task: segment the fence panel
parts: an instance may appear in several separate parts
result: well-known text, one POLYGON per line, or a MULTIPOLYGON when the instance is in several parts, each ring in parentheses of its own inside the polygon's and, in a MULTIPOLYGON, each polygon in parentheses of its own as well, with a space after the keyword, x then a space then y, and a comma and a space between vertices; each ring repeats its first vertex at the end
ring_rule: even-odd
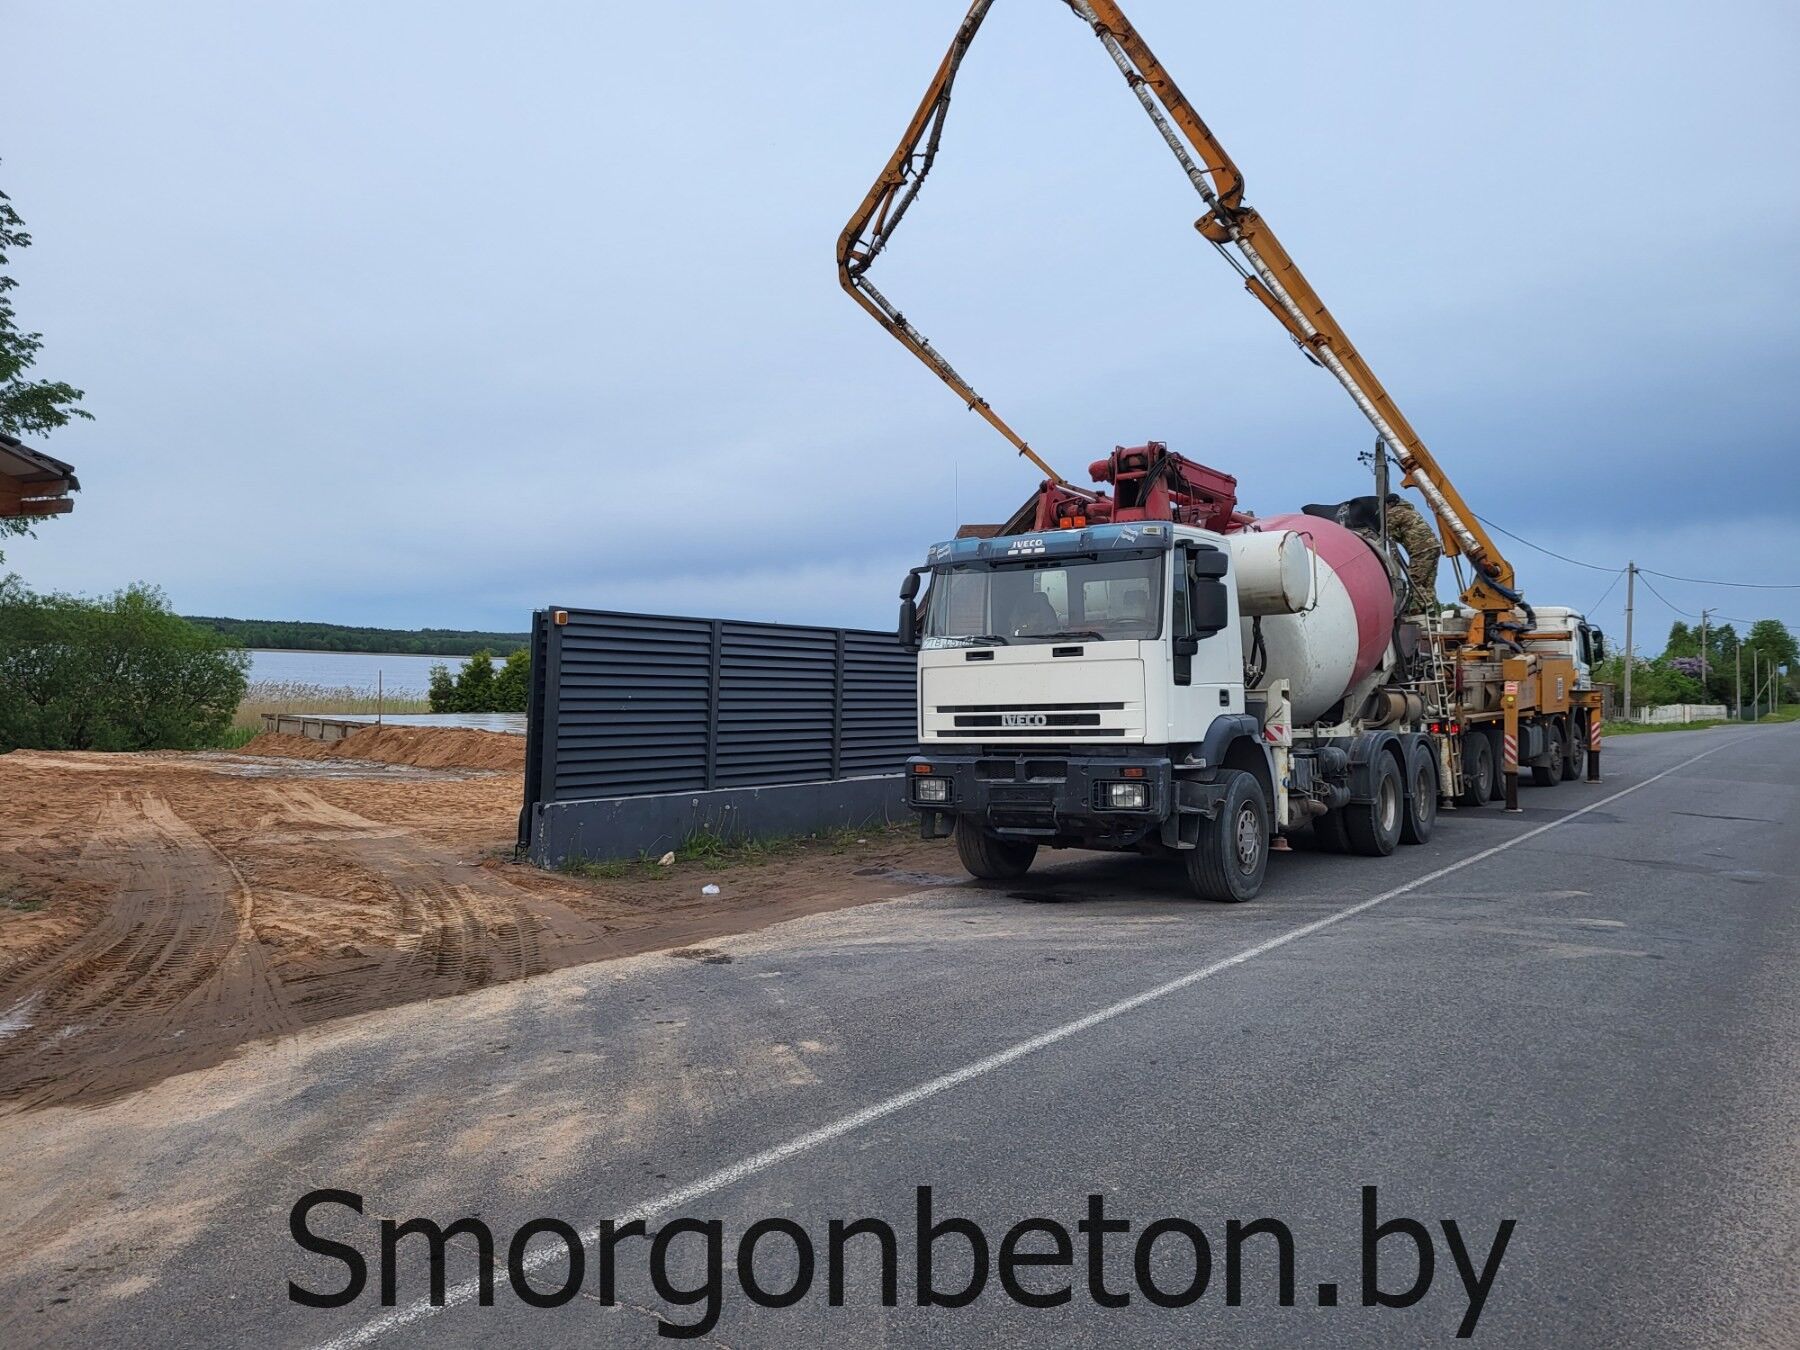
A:
POLYGON ((898 773, 915 747, 915 663, 892 633, 585 610, 546 610, 533 617, 534 672, 527 742, 526 801, 520 824, 521 843, 528 842, 534 808, 549 803, 798 784, 898 773))

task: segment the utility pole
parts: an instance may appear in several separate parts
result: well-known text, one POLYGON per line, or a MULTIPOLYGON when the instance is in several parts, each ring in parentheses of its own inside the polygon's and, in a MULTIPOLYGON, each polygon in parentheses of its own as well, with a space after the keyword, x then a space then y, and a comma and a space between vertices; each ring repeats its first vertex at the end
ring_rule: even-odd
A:
POLYGON ((1741 640, 1734 644, 1735 669, 1734 684, 1734 718, 1742 720, 1741 696, 1742 692, 1741 667, 1741 656, 1742 644, 1741 640))
POLYGON ((1708 623, 1708 617, 1712 610, 1704 607, 1700 614, 1701 623, 1700 628, 1700 650, 1702 695, 1704 700, 1707 693, 1708 668, 1707 663, 1708 649, 1707 645, 1708 623))
POLYGON ((1752 722, 1760 716, 1760 680, 1758 672, 1759 664, 1759 653, 1757 648, 1752 647, 1753 663, 1753 709, 1752 722))
POLYGON ((1634 661, 1633 622, 1636 567, 1634 562, 1628 562, 1627 575, 1627 592, 1625 612, 1625 651, 1623 685, 1623 719, 1629 723, 1632 716, 1632 670, 1634 661))

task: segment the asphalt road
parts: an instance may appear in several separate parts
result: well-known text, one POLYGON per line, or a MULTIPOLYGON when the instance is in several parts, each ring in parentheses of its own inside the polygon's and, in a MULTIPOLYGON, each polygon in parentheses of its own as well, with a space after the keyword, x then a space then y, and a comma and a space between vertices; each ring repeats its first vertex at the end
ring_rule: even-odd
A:
MULTIPOLYGON (((401 1242, 396 1309, 379 1306, 379 1219, 480 1217, 505 1243, 526 1220, 554 1216, 585 1232, 610 1216, 723 1221, 722 1303, 704 1344, 1410 1344, 1447 1342, 1469 1321, 1480 1344, 1593 1346, 1795 1345, 1800 1315, 1800 729, 1759 727, 1610 741, 1604 784, 1523 790, 1521 816, 1490 808, 1446 816, 1433 843, 1380 860, 1281 855, 1258 902, 1229 908, 1187 901, 1175 869, 1105 857, 1043 867, 1010 888, 947 887, 715 943, 717 960, 636 957, 325 1027, 98 1110, 42 1112, 9 1123, 0 1341, 84 1346, 654 1344, 659 1322, 705 1323, 706 1304, 675 1305, 652 1285, 648 1241, 618 1245, 615 1307, 603 1303, 592 1245, 579 1295, 555 1310, 526 1307, 501 1278, 493 1308, 472 1302, 470 1239, 450 1242, 451 1308, 427 1309, 423 1239, 401 1242), (934 1216, 974 1220, 996 1256, 1009 1227, 1038 1216, 1071 1229, 1072 1267, 1021 1270, 1024 1292, 1072 1291, 1062 1307, 1023 1307, 993 1278, 967 1307, 917 1307, 913 1245, 917 1187, 931 1186, 934 1216), (1433 1282, 1411 1307, 1363 1306, 1363 1188, 1373 1186, 1379 1219, 1416 1218, 1432 1246, 1433 1282), (742 1293, 734 1251, 745 1229, 765 1218, 795 1222, 818 1251, 811 1291, 787 1308, 760 1308, 742 1293), (288 1233, 289 1207, 319 1186, 361 1193, 365 1216, 322 1206, 311 1225, 369 1258, 369 1287, 352 1306, 320 1311, 288 1302, 289 1279, 321 1292, 343 1287, 344 1263, 300 1250, 288 1233), (1146 1223, 1185 1219, 1204 1235, 1213 1268, 1196 1302, 1158 1307, 1140 1286, 1133 1256, 1146 1223), (898 1308, 881 1309, 877 1238, 852 1239, 842 1307, 828 1306, 828 1222, 869 1216, 897 1230, 898 1308), (1277 1236, 1242 1239, 1240 1301, 1227 1300, 1229 1224, 1269 1216, 1291 1233, 1294 1304, 1281 1307, 1277 1236), (1100 1291, 1130 1301, 1102 1308, 1090 1287, 1089 1237, 1073 1231, 1094 1195, 1132 1230, 1103 1238, 1100 1291), (1469 1296, 1506 1220, 1512 1223, 1476 1318, 1469 1296), (1471 1270, 1460 1275, 1449 1220, 1471 1270)), ((1175 1227, 1148 1248, 1153 1285, 1176 1295, 1198 1275, 1193 1236, 1175 1227)), ((669 1289, 705 1288, 706 1235, 688 1231, 664 1249, 669 1289)), ((777 1293, 797 1277, 792 1237, 775 1230, 758 1245, 754 1276, 777 1293)), ((1377 1247, 1381 1288, 1403 1292, 1418 1273, 1413 1239, 1392 1235, 1377 1247)), ((934 1251, 938 1289, 968 1283, 968 1242, 946 1235, 934 1251)), ((568 1265, 532 1256, 531 1280, 553 1290, 568 1265)), ((1041 1230, 1020 1251, 1052 1251, 1041 1230)))

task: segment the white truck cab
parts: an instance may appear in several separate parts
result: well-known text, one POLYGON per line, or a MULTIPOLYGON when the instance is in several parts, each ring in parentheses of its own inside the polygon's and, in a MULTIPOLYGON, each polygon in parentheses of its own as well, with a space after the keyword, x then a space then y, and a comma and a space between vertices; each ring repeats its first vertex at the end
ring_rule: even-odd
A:
POLYGON ((1600 629, 1591 625, 1583 614, 1571 608, 1556 606, 1537 606, 1534 611, 1536 624, 1524 642, 1528 650, 1567 656, 1576 668, 1578 690, 1594 689, 1594 670, 1605 658, 1604 635, 1600 629))

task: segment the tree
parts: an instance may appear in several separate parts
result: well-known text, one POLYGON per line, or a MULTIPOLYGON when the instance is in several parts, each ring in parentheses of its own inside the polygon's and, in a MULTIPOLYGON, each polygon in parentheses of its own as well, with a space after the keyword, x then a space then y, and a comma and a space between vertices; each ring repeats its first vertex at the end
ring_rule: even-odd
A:
POLYGON ((248 655, 173 614, 160 590, 135 585, 102 600, 32 593, 16 578, 0 579, 0 752, 16 748, 91 750, 195 749, 215 744, 228 725, 246 690, 248 655))
POLYGON ((490 652, 478 651, 467 660, 454 678, 446 666, 439 665, 431 667, 428 693, 431 711, 463 713, 526 712, 528 703, 530 676, 530 656, 528 650, 521 648, 510 653, 497 672, 490 652))
POLYGON ((1784 666, 1790 683, 1800 667, 1800 645, 1785 624, 1776 619, 1762 619, 1753 623, 1744 645, 1757 653, 1756 664, 1764 672, 1775 666, 1784 666))
MULTIPOLYGON (((1680 703, 1703 703, 1708 701, 1697 677, 1698 659, 1663 656, 1650 661, 1638 657, 1633 664, 1633 706, 1646 707, 1680 703)), ((1594 677, 1596 682, 1621 687, 1623 682, 1623 655, 1608 659, 1597 668, 1594 677)))
MULTIPOLYGON (((68 383, 25 378, 42 347, 42 335, 19 329, 10 293, 17 287, 16 279, 0 270, 0 430, 15 437, 43 434, 62 426, 74 418, 91 418, 91 414, 77 406, 85 393, 68 383)), ((0 269, 10 265, 12 251, 29 247, 32 239, 6 194, 0 191, 0 269)), ((36 518, 0 517, 0 537, 29 533, 36 518)))
MULTIPOLYGON (((85 392, 67 383, 26 378, 42 347, 42 334, 20 330, 10 296, 17 284, 16 279, 0 271, 0 429, 16 437, 45 434, 63 426, 75 418, 92 419, 90 414, 78 406, 85 392)), ((8 196, 0 191, 0 268, 10 264, 12 251, 29 247, 32 241, 8 196)))
POLYGON ((456 682, 458 711, 468 713, 494 712, 494 673, 492 653, 484 649, 471 655, 464 664, 456 682))
POLYGON ((530 654, 527 648, 519 648, 508 654, 493 682, 494 711, 509 713, 525 713, 528 708, 530 676, 530 654))
POLYGON ((435 664, 430 668, 428 680, 428 698, 430 709, 433 713, 445 713, 458 711, 456 682, 446 665, 435 664))

